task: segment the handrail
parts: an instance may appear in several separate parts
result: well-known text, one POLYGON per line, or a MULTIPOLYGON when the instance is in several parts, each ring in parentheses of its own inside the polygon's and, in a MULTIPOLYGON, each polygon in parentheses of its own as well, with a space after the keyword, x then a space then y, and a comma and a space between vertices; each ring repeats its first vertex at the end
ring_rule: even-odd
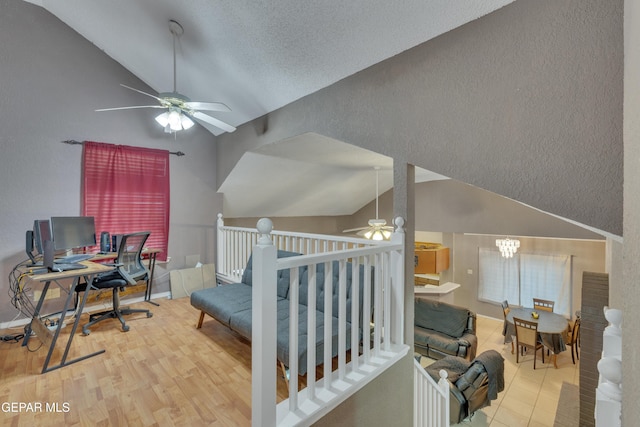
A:
POLYGON ((448 375, 444 369, 439 371, 440 380, 436 383, 426 372, 422 367, 418 361, 414 358, 414 427, 448 427, 450 423, 450 396, 448 375))
MULTIPOLYGON (((220 282, 239 282, 242 276, 253 247, 257 242, 259 234, 257 229, 224 225, 224 220, 222 214, 218 214, 217 227, 217 251, 216 274, 220 282)), ((347 236, 322 235, 306 233, 272 230, 270 234, 277 249, 306 254, 321 253, 358 247, 366 247, 384 245, 390 242, 379 242, 347 236)))
MULTIPOLYGON (((259 426, 308 425, 318 420, 406 355, 410 349, 404 343, 404 300, 403 296, 404 288, 404 234, 402 218, 396 220, 397 229, 390 242, 373 242, 350 238, 356 245, 350 248, 339 248, 333 244, 329 250, 277 259, 277 247, 272 239, 272 222, 264 217, 257 224, 258 235, 252 251, 252 291, 253 295, 252 332, 252 425, 259 426), (289 269, 289 361, 281 360, 289 369, 289 398, 275 406, 276 381, 275 372, 278 332, 273 326, 277 323, 277 270, 289 269), (324 374, 317 382, 314 375, 308 375, 305 389, 298 390, 299 354, 299 303, 311 307, 323 306, 323 337, 316 336, 316 309, 307 309, 307 328, 301 336, 306 336, 306 372, 316 372, 316 365, 323 364, 324 374), (307 301, 299 301, 300 267, 306 267, 306 284, 316 284, 316 266, 324 264, 323 300, 316 293, 316 286, 307 286, 307 301), (316 360, 316 343, 320 341, 337 345, 323 345, 321 359, 316 360), (350 304, 347 300, 348 279, 351 279, 350 304), (351 264, 351 278, 347 277, 347 264, 351 264), (337 368, 333 368, 333 360, 337 360, 337 368), (351 305, 351 317, 346 313, 351 305), (360 289, 361 278, 365 285, 360 289)), ((309 235, 317 241, 334 236, 309 235)))

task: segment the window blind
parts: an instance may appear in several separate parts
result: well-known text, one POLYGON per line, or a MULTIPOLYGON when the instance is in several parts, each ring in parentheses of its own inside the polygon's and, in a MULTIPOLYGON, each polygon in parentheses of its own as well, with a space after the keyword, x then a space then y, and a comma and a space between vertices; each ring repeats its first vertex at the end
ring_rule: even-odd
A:
POLYGON ((83 146, 83 215, 95 217, 96 232, 108 231, 111 235, 145 231, 151 231, 146 246, 160 249, 158 260, 167 260, 170 202, 169 155, 168 150, 161 150, 93 142, 85 142, 83 146))

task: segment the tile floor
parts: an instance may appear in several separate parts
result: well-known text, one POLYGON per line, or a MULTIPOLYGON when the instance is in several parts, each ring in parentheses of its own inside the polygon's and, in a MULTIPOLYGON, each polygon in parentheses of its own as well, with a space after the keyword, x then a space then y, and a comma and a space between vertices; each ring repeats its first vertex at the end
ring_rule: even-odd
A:
POLYGON ((553 364, 542 364, 539 352, 535 372, 533 368, 533 357, 531 353, 520 358, 520 363, 516 365, 516 355, 511 353, 511 345, 503 343, 502 329, 503 321, 485 317, 477 316, 478 354, 489 349, 493 349, 501 353, 505 360, 505 389, 491 405, 476 412, 473 417, 462 422, 457 426, 519 427, 517 426, 548 427, 553 427, 560 392, 563 382, 578 384, 579 378, 579 361, 574 365, 571 359, 571 352, 569 348, 557 356, 558 369, 554 368, 553 364))

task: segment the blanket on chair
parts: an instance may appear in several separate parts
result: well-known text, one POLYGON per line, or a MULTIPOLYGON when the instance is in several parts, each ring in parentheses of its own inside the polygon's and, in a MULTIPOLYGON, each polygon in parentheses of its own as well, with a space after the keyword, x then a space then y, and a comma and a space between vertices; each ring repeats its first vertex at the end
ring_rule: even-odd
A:
POLYGON ((488 378, 488 397, 491 401, 497 399, 497 394, 504 390, 505 383, 504 382, 504 358, 495 350, 488 350, 477 356, 473 363, 481 363, 487 372, 488 378))
POLYGON ((458 378, 466 372, 472 363, 461 357, 448 355, 425 368, 426 372, 431 376, 437 383, 440 379, 439 372, 442 368, 447 372, 449 381, 455 384, 458 378))

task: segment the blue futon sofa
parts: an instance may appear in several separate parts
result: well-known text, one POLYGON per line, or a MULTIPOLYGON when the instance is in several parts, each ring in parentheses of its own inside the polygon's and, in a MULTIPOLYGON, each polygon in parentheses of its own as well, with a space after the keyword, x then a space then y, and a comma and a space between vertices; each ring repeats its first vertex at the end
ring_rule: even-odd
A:
MULTIPOLYGON (((250 340, 252 328, 252 258, 250 257, 240 283, 235 283, 199 290, 192 293, 190 299, 192 306, 201 311, 197 327, 201 328, 205 313, 250 340)), ((287 367, 289 360, 289 317, 290 310, 289 289, 290 277, 289 270, 278 270, 277 278, 277 359, 287 367)), ((308 309, 307 305, 308 277, 308 267, 299 267, 299 297, 298 368, 300 376, 307 372, 307 329, 308 309)), ((324 283, 325 279, 324 264, 317 264, 316 269, 316 304, 314 308, 316 320, 316 365, 322 364, 324 351, 323 343, 324 331, 324 283)), ((332 348, 331 353, 334 358, 338 350, 338 262, 334 261, 332 267, 332 348)), ((347 262, 347 340, 351 335, 352 273, 352 264, 347 262)), ((360 266, 360 295, 358 304, 361 311, 364 282, 363 276, 364 268, 360 266)), ((278 258, 302 255, 298 253, 279 250, 278 258)), ((362 320, 360 326, 360 337, 362 337, 362 320)), ((372 273, 370 285, 374 282, 372 273)), ((348 340, 347 349, 351 347, 348 340)))

